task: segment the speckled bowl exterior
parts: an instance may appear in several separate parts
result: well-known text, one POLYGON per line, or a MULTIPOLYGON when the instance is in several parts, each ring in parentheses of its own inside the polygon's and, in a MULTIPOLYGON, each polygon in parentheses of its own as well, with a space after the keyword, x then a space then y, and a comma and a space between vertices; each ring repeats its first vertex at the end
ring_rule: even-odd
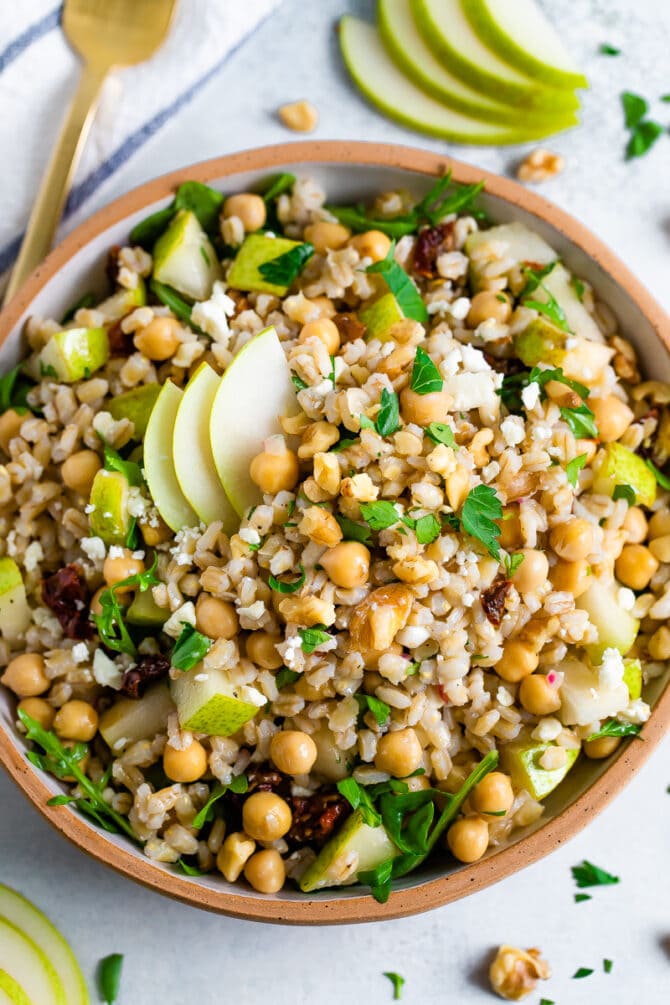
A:
MULTIPOLYGON (((399 146, 372 143, 310 141, 260 148, 215 159, 175 171, 135 189, 91 217, 64 240, 35 271, 0 315, 0 370, 5 371, 21 357, 21 331, 26 318, 33 314, 58 317, 84 291, 104 287, 104 264, 108 247, 126 242, 130 227, 149 213, 167 204, 177 184, 195 179, 229 192, 247 189, 271 173, 286 170, 316 177, 333 202, 359 201, 399 185, 420 197, 443 171, 451 168, 455 182, 470 183, 486 179, 484 203, 494 221, 522 220, 534 228, 553 245, 569 267, 592 283, 599 296, 613 308, 623 334, 635 344, 645 373, 670 380, 670 320, 629 270, 583 225, 541 197, 515 183, 435 153, 399 146)), ((405 916, 443 905, 500 880, 539 859, 573 836, 613 799, 653 751, 670 723, 669 671, 649 688, 653 712, 642 733, 643 741, 626 741, 615 756, 603 762, 580 760, 565 784, 548 798, 544 818, 474 865, 460 866, 438 856, 400 883, 383 906, 358 889, 346 888, 308 897, 290 889, 269 897, 227 883, 218 875, 190 879, 149 859, 123 839, 104 832, 66 807, 48 807, 47 800, 59 790, 55 781, 35 769, 26 759, 23 741, 15 729, 13 703, 5 688, 0 696, 0 762, 42 815, 59 831, 91 856, 150 888, 199 907, 242 918, 289 924, 326 924, 371 921, 405 916)))

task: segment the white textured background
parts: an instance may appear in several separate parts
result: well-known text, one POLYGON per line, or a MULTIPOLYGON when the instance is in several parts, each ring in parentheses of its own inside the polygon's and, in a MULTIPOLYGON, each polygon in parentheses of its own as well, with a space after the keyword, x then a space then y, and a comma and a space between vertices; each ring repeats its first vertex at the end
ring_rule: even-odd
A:
MULTIPOLYGON (((208 1005, 224 1001, 237 1005, 313 1003, 323 1005, 363 999, 370 1005, 391 1001, 391 986, 380 972, 395 969, 407 978, 403 1001, 425 1005, 478 1005, 493 1001, 481 979, 489 951, 501 942, 540 946, 552 965, 554 977, 527 1000, 534 1005, 544 996, 560 1005, 617 1005, 632 1002, 656 1005, 670 1001, 670 759, 669 738, 620 798, 567 847, 496 887, 425 916, 377 925, 331 929, 281 929, 210 916, 151 894, 93 863, 54 834, 4 777, 0 777, 0 877, 39 903, 67 933, 89 978, 99 957, 116 950, 126 954, 120 1005, 208 1005), (574 905, 570 866, 586 857, 621 876, 620 886, 596 889, 590 902, 574 905), (580 965, 597 972, 581 982, 570 978, 580 965), (615 961, 611 976, 601 972, 604 956, 615 961)), ((606 240, 670 310, 670 137, 662 137, 647 158, 626 165, 622 159, 625 136, 617 94, 626 88, 654 98, 670 91, 670 4, 665 0, 552 0, 546 7, 593 83, 584 100, 583 126, 548 143, 567 157, 566 174, 540 188, 606 240), (603 40, 621 46, 624 55, 612 60, 595 53, 603 40)), ((354 93, 339 64, 333 30, 337 15, 349 9, 369 14, 369 2, 283 0, 279 9, 229 61, 208 85, 68 219, 68 228, 128 188, 168 169, 233 150, 292 138, 275 121, 276 104, 305 96, 316 102, 321 115, 318 138, 384 139, 445 150, 444 144, 419 137, 380 118, 354 93)), ((42 122, 24 122, 21 139, 33 159, 43 159, 57 127, 53 104, 44 92, 51 111, 42 122)), ((505 174, 523 151, 453 148, 457 156, 505 174)), ((7 179, 21 164, 9 145, 3 148, 2 176, 7 179)), ((652 113, 670 124, 670 106, 654 103, 652 113)), ((0 216, 14 213, 0 185, 0 216)), ((53 35, 39 43, 45 55, 58 41, 53 35)), ((59 100, 66 95, 72 76, 59 84, 59 100)))

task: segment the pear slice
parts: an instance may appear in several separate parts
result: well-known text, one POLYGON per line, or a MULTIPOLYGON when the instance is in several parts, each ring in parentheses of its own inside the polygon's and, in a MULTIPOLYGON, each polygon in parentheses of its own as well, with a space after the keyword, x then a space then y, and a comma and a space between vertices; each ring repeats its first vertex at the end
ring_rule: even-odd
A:
POLYGON ((107 407, 110 413, 115 420, 126 418, 134 423, 134 439, 140 439, 144 437, 152 410, 162 389, 158 383, 144 385, 134 388, 115 397, 110 401, 107 407))
POLYGON ((552 744, 520 741, 502 745, 501 754, 501 767, 509 774, 516 789, 525 789, 535 800, 542 800, 561 783, 576 761, 579 753, 579 749, 565 749, 566 761, 562 767, 548 770, 541 767, 539 761, 543 753, 552 747, 552 744))
POLYGON ((396 299, 392 293, 387 293, 359 312, 359 318, 366 326, 365 340, 376 339, 382 342, 388 341, 390 337, 389 330, 395 323, 403 319, 404 315, 396 299))
MULTIPOLYGON (((175 473, 182 493, 199 518, 207 525, 222 520, 224 532, 230 534, 237 528, 239 522, 218 476, 210 442, 210 417, 220 378, 208 363, 203 363, 188 382, 178 408, 174 425, 172 452, 175 473)), ((226 428, 226 435, 231 440, 237 440, 241 431, 235 422, 226 428)), ((249 400, 250 408, 255 407, 259 402, 249 400)), ((241 401, 238 394, 238 408, 241 401)))
POLYGON ((0 1005, 32 1005, 30 1000, 20 985, 4 970, 0 970, 0 1005))
POLYGON ((563 661, 560 668, 565 677, 559 691, 561 702, 561 707, 557 715, 565 725, 577 725, 586 726, 598 721, 615 716, 627 708, 630 699, 627 685, 622 681, 609 687, 602 687, 598 671, 575 659, 563 661))
POLYGON ((260 274, 259 267, 285 254, 298 246, 302 242, 261 234, 250 234, 245 239, 238 252, 228 273, 227 282, 231 288, 246 291, 268 292, 277 296, 284 296, 288 290, 287 286, 271 283, 260 274))
POLYGON ((68 1005, 63 986, 53 965, 43 951, 22 931, 5 918, 0 916, 0 970, 5 971, 19 986, 30 1002, 36 1005, 68 1005))
MULTIPOLYGON (((576 607, 587 612, 591 623, 595 626, 598 632, 598 642, 585 647, 591 663, 596 666, 601 663, 605 650, 609 648, 617 649, 624 657, 635 643, 641 622, 621 606, 618 599, 619 584, 614 581, 606 583, 594 578, 588 590, 575 600, 576 607)), ((604 716, 593 716, 589 721, 604 716)))
POLYGON ((131 520, 128 508, 129 498, 129 484, 123 473, 101 469, 96 473, 91 490, 89 503, 92 509, 88 515, 92 534, 101 538, 106 545, 124 544, 130 528, 131 520))
MULTIPOLYGON (((520 121, 518 108, 487 96, 475 90, 452 73, 440 62, 424 40, 412 15, 410 0, 379 0, 377 8, 377 21, 381 38, 389 54, 403 74, 433 98, 457 112, 475 119, 514 126, 520 121)), ((575 124, 576 120, 574 112, 565 112, 555 115, 547 112, 536 116, 538 126, 545 129, 547 135, 575 124)))
POLYGON ((556 131, 555 126, 541 127, 534 122, 525 123, 520 115, 517 125, 506 126, 481 122, 451 109, 424 92, 399 70, 382 44, 373 26, 347 14, 339 22, 339 40, 344 61, 354 81, 364 95, 387 116, 407 127, 451 141, 470 144, 499 145, 519 143, 539 138, 556 131))
POLYGON ((593 493, 612 496, 617 485, 629 485, 635 490, 635 502, 649 508, 655 503, 657 486, 655 475, 640 456, 618 442, 606 444, 602 453, 595 460, 593 478, 593 493))
POLYGON ((27 601, 25 588, 20 570, 16 562, 12 558, 5 556, 0 559, 0 635, 11 642, 18 640, 30 625, 32 616, 31 610, 27 601))
POLYGON ((573 91, 547 86, 501 59, 477 36, 465 13, 465 4, 458 0, 411 0, 412 11, 421 34, 438 59, 452 73, 478 91, 518 107, 520 111, 530 109, 551 113, 570 112, 578 106, 578 101, 573 91))
MULTIPOLYGON (((0 884, 0 915, 25 933, 45 954, 55 969, 63 986, 68 1005, 89 1005, 89 998, 83 974, 69 945, 49 919, 30 902, 18 893, 6 886, 0 884)), ((18 1005, 22 1005, 21 999, 17 998, 18 1005)), ((0 977, 0 989, 3 982, 0 977)), ((28 998, 24 1000, 30 1004, 28 998)))
POLYGON ((97 313, 101 313, 107 323, 114 322, 120 319, 138 307, 145 305, 147 301, 146 288, 143 278, 138 277, 138 284, 132 289, 122 288, 104 300, 94 308, 97 313))
POLYGON ((163 520, 174 531, 199 525, 199 518, 185 497, 178 482, 172 455, 174 427, 178 409, 184 393, 168 379, 163 386, 152 410, 147 427, 144 442, 144 471, 150 494, 163 520))
POLYGON ((105 364, 109 358, 109 343, 106 328, 71 328, 57 332, 51 336, 39 355, 40 371, 42 375, 54 377, 66 383, 71 383, 88 378, 105 364))
POLYGON ((305 893, 329 887, 349 885, 357 882, 360 873, 374 869, 382 863, 398 855, 398 850, 391 840, 383 826, 371 827, 364 823, 360 810, 356 810, 321 850, 317 858, 309 867, 300 879, 300 889, 305 893))
POLYGON ((187 210, 180 210, 173 218, 166 230, 158 239, 153 250, 154 267, 153 279, 172 287, 193 301, 203 301, 209 299, 215 281, 223 278, 223 272, 214 248, 194 213, 187 210))
POLYGON ((236 355, 222 376, 212 405, 209 426, 210 443, 217 473, 226 495, 240 518, 262 499, 258 486, 251 479, 249 472, 251 461, 261 450, 265 439, 281 432, 279 416, 293 414, 297 411, 295 392, 285 353, 274 327, 268 327, 250 340, 236 355))
POLYGON ((259 706, 244 699, 244 689, 234 685, 226 671, 216 668, 205 670, 200 663, 192 670, 171 681, 171 692, 178 711, 180 724, 184 729, 209 735, 230 736, 236 732, 259 712, 259 706))
POLYGON ((140 700, 121 697, 100 716, 99 730, 108 746, 115 754, 139 740, 153 739, 156 735, 165 731, 169 715, 176 710, 166 681, 160 681, 147 689, 140 700))
POLYGON ((588 80, 579 70, 564 45, 560 36, 534 0, 467 0, 463 5, 463 9, 475 32, 486 46, 507 63, 520 69, 538 81, 560 88, 588 88, 588 80))

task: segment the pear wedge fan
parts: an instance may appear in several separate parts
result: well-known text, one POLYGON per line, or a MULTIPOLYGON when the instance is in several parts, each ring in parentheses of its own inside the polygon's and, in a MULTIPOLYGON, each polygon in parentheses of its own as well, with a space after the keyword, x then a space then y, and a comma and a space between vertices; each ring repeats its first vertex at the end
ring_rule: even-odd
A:
POLYGON ((455 142, 480 145, 502 145, 519 143, 540 138, 556 131, 555 123, 542 127, 530 122, 514 127, 476 121, 445 106, 427 94, 403 75, 386 51, 373 26, 354 17, 345 16, 340 20, 339 33, 342 55, 353 80, 365 96, 387 116, 407 127, 455 142))

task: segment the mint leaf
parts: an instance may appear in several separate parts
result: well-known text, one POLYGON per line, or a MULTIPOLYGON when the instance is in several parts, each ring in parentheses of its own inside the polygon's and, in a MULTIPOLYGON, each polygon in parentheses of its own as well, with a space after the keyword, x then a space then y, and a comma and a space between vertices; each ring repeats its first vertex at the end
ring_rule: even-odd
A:
POLYGON ((410 382, 411 389, 420 395, 441 391, 443 386, 443 380, 437 367, 428 354, 419 346, 416 351, 410 382))
POLYGON ((268 282, 278 286, 289 287, 302 271, 314 253, 314 246, 307 241, 291 249, 283 254, 260 265, 258 270, 262 277, 268 282))
POLYGON ((427 309, 416 286, 411 278, 394 258, 395 242, 392 242, 386 257, 382 261, 376 262, 366 268, 366 272, 380 275, 393 295, 403 315, 419 322, 426 323, 429 319, 427 309))
POLYGON ((479 540, 493 557, 499 560, 500 554, 498 539, 501 532, 500 528, 495 521, 502 518, 502 505, 494 489, 490 486, 478 485, 470 491, 462 507, 461 518, 463 529, 469 534, 479 540))
POLYGON ((189 671, 201 661, 210 649, 212 644, 210 639, 196 630, 194 626, 186 622, 182 622, 183 628, 176 643, 171 656, 171 665, 182 672, 189 671))
POLYGON ((399 406, 398 395, 393 391, 389 391, 383 387, 381 395, 381 406, 376 421, 376 428, 379 435, 384 437, 392 434, 399 428, 399 406))
POLYGON ((588 454, 581 454, 569 461, 566 466, 566 473, 569 484, 577 488, 579 471, 585 466, 588 458, 588 454))

